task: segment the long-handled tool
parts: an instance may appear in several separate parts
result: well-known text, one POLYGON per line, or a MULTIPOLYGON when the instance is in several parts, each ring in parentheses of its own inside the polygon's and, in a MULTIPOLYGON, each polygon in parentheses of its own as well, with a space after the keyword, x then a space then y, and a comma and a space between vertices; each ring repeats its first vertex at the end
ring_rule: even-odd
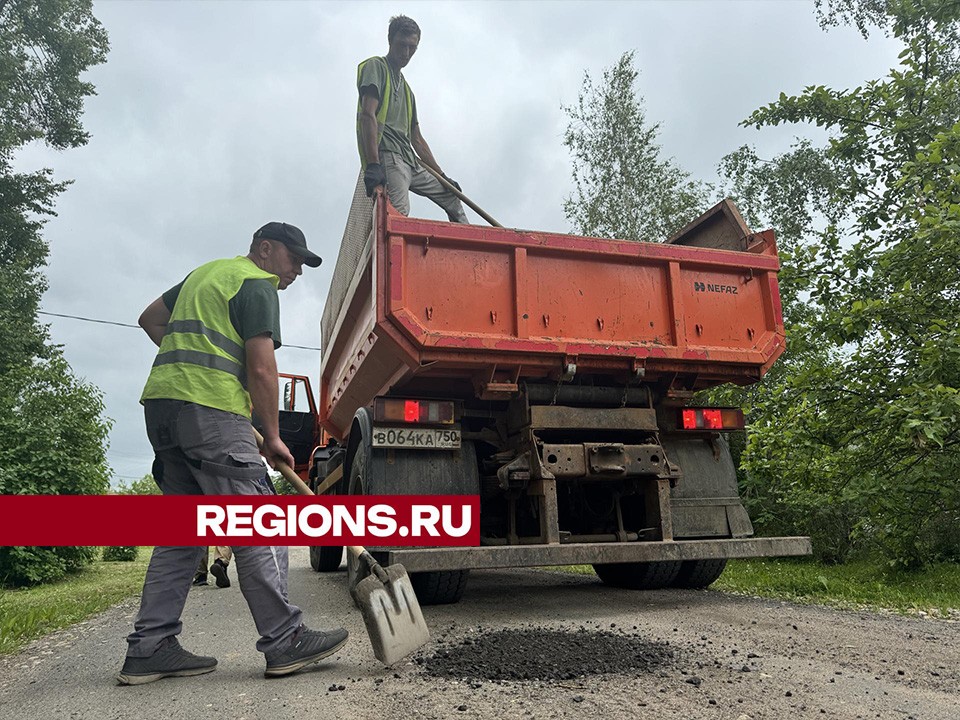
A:
POLYGON ((493 226, 498 227, 504 227, 449 182, 445 177, 421 160, 420 165, 436 178, 444 188, 448 190, 481 216, 485 220, 493 226))
MULTIPOLYGON (((402 564, 394 564, 384 568, 362 546, 348 546, 347 551, 354 555, 357 562, 366 563, 370 570, 370 575, 362 579, 352 591, 353 598, 360 609, 375 656, 386 665, 392 665, 429 642, 430 635, 408 574, 402 564)), ((308 495, 315 494, 286 463, 276 462, 276 468, 287 481, 296 488, 299 494, 308 495)), ((263 437, 254 429, 258 446, 263 447, 263 437)))

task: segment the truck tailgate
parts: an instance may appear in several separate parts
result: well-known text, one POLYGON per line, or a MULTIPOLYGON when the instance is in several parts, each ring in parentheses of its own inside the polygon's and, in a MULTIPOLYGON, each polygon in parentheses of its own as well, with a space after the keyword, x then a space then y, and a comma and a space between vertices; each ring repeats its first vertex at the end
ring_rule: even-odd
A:
POLYGON ((321 419, 328 431, 341 438, 347 432, 355 410, 413 377, 468 378, 478 394, 507 392, 523 378, 559 376, 565 372, 616 374, 650 379, 662 374, 688 373, 697 388, 728 382, 744 384, 757 381, 784 350, 784 332, 777 283, 778 257, 772 231, 744 235, 736 226, 744 252, 678 244, 641 243, 449 223, 404 217, 382 202, 374 208, 372 233, 364 239, 358 261, 337 266, 336 274, 351 273, 339 307, 324 310, 334 324, 325 328, 321 378, 321 419))

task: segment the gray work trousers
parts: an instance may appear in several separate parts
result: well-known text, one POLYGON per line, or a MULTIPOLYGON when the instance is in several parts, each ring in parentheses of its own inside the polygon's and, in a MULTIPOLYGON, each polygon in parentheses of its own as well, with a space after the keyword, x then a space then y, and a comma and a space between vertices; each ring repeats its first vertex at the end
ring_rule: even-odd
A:
POLYGON ((428 198, 443 209, 451 222, 467 224, 468 220, 459 199, 441 185, 439 181, 426 170, 419 166, 415 168, 406 163, 399 154, 388 152, 380 152, 380 160, 387 178, 387 191, 391 203, 402 215, 409 215, 410 210, 409 195, 410 191, 428 198))
MULTIPOLYGON (((171 400, 145 400, 144 404, 147 433, 155 452, 154 477, 164 495, 258 495, 275 494, 260 456, 249 420, 245 417, 187 402, 171 400)), ((206 547, 155 547, 147 570, 139 612, 132 633, 127 637, 129 657, 150 657, 164 638, 178 635, 182 630, 181 616, 200 558, 207 553, 206 547)), ((260 652, 269 653, 280 650, 302 621, 302 610, 287 601, 287 547, 234 546, 238 580, 260 636, 257 647, 260 652)))

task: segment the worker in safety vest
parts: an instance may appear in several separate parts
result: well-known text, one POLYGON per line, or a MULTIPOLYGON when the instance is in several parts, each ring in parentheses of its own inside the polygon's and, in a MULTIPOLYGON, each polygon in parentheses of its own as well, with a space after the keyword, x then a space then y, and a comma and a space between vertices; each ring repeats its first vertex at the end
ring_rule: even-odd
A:
MULTIPOLYGON (((278 377, 274 350, 280 346, 279 293, 302 274, 302 266, 318 267, 322 259, 307 248, 305 237, 296 226, 272 221, 255 232, 248 255, 203 264, 147 307, 138 322, 159 349, 142 395, 148 437, 155 451, 153 476, 164 495, 274 495, 251 425, 251 406, 261 421, 264 439, 262 454, 272 466, 279 460, 293 466, 294 460, 278 433, 278 377)), ((216 658, 196 656, 180 647, 181 613, 204 547, 155 547, 146 575, 139 612, 128 640, 128 652, 118 679, 123 684, 138 685, 173 676, 198 675, 216 670, 216 658)), ((234 550, 240 586, 260 635, 256 648, 266 656, 266 677, 287 675, 334 652, 346 642, 347 630, 314 631, 303 626, 301 609, 287 601, 287 547, 235 546, 234 550)))
POLYGON ((420 40, 420 27, 409 17, 400 15, 391 19, 388 30, 389 51, 385 57, 372 57, 359 64, 357 82, 359 95, 357 129, 358 144, 367 196, 371 196, 377 186, 385 185, 390 201, 397 210, 405 215, 409 215, 409 191, 425 196, 443 208, 451 222, 467 223, 460 200, 443 186, 436 178, 418 164, 417 156, 459 190, 459 184, 447 177, 440 168, 420 130, 414 94, 402 73, 416 51, 420 40))

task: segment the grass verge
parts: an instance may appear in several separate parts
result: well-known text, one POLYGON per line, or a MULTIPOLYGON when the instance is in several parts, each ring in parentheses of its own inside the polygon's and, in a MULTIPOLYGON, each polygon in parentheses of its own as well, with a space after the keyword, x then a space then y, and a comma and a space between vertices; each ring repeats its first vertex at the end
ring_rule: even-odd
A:
POLYGON ((152 548, 141 548, 137 560, 125 562, 107 562, 99 560, 86 569, 59 582, 30 588, 0 590, 0 654, 8 654, 16 651, 30 640, 81 621, 140 591, 152 548))
MULTIPOLYGON (((960 565, 949 563, 934 565, 917 572, 892 571, 881 563, 865 560, 834 566, 823 565, 808 559, 769 558, 763 559, 731 560, 723 574, 710 588, 715 590, 809 604, 821 604, 840 608, 896 612, 901 614, 953 618, 960 618, 960 565)), ((563 567, 570 572, 593 574, 591 565, 563 567)))
POLYGON ((916 572, 892 571, 882 563, 866 560, 853 561, 842 565, 825 566, 810 560, 784 559, 751 559, 731 561, 723 575, 712 587, 718 590, 854 609, 889 610, 904 614, 926 614, 939 617, 955 617, 960 615, 960 566, 952 563, 936 564, 916 572))

